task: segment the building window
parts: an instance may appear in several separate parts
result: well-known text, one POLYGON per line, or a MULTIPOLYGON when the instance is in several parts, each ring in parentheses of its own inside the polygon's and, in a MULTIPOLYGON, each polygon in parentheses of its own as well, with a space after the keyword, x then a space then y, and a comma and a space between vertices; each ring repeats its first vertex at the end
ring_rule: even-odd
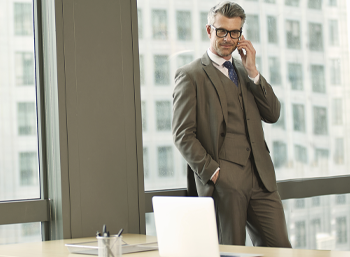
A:
POLYGON ((279 168, 283 166, 287 163, 287 147, 285 143, 280 141, 274 141, 273 144, 273 160, 275 168, 279 168))
POLYGON ((23 186, 34 186, 38 184, 38 160, 37 153, 35 152, 22 152, 20 153, 19 154, 19 159, 20 179, 20 185, 23 186))
POLYGON ((301 104, 293 104, 293 119, 294 131, 306 132, 305 131, 305 113, 304 106, 301 104))
POLYGON ((142 123, 142 128, 143 132, 147 131, 147 114, 146 103, 147 102, 143 101, 141 103, 141 107, 142 123))
POLYGON ((321 93, 325 93, 326 92, 325 79, 324 70, 324 66, 322 65, 311 65, 311 72, 312 86, 313 92, 321 93))
POLYGON ((269 60, 269 65, 270 79, 270 83, 274 85, 280 85, 281 83, 280 65, 279 59, 276 57, 269 57, 268 62, 269 60))
POLYGON ((308 8, 313 9, 321 10, 322 4, 322 0, 308 0, 308 8))
POLYGON ((338 21, 336 20, 329 20, 329 42, 331 46, 338 46, 339 44, 339 40, 338 21))
POLYGON ((309 23, 309 46, 310 50, 315 51, 323 51, 323 39, 322 28, 322 24, 314 23, 309 23))
POLYGON ((305 208, 305 199, 296 199, 295 202, 295 208, 297 209, 301 209, 305 208))
POLYGON ((145 80, 144 67, 144 57, 141 53, 139 56, 140 73, 140 82, 141 86, 145 84, 145 80))
POLYGON ((344 139, 342 138, 336 138, 335 141, 334 162, 334 163, 339 164, 344 164, 344 139))
POLYGON ((342 125, 343 123, 343 113, 342 102, 342 98, 336 98, 332 100, 332 124, 335 125, 342 125))
POLYGON ((206 27, 208 20, 207 22, 207 17, 208 13, 206 12, 201 12, 200 15, 200 22, 201 28, 200 26, 201 34, 201 40, 205 41, 208 40, 208 36, 207 34, 206 27))
POLYGON ((17 52, 15 55, 15 62, 16 68, 15 66, 16 81, 16 85, 21 85, 19 86, 26 85, 34 85, 34 72, 35 74, 34 67, 34 58, 33 53, 29 52, 17 52))
POLYGON ((36 236, 41 234, 41 227, 40 223, 34 222, 32 223, 25 223, 21 224, 21 232, 22 236, 27 237, 31 237, 36 236))
POLYGON ((289 81, 291 84, 291 88, 294 90, 303 90, 303 82, 302 69, 302 65, 297 63, 288 63, 288 75, 289 81))
POLYGON ((149 156, 148 149, 147 147, 143 147, 143 163, 144 173, 144 177, 147 178, 149 177, 149 156))
POLYGON ((278 43, 278 39, 277 32, 278 34, 277 27, 277 21, 276 17, 272 16, 267 16, 268 34, 268 42, 271 43, 277 44, 278 43))
POLYGON ((275 0, 265 0, 266 3, 274 3, 272 4, 276 3, 275 0))
POLYGON ((336 85, 340 85, 341 83, 341 74, 340 59, 331 59, 330 62, 330 74, 331 84, 336 85))
POLYGON ((312 199, 312 205, 313 207, 320 206, 320 196, 318 196, 310 198, 312 199))
POLYGON ((22 36, 29 36, 33 34, 33 29, 32 8, 32 4, 30 3, 14 3, 14 27, 15 35, 22 36))
POLYGON ((156 101, 156 126, 158 131, 170 131, 171 127, 171 105, 170 101, 156 101))
POLYGON ((18 120, 18 134, 21 135, 35 135, 36 133, 36 113, 35 106, 34 102, 21 102, 17 104, 18 120))
POLYGON ((328 134, 327 123, 327 109, 324 107, 313 107, 314 121, 314 134, 317 135, 326 135, 328 134))
POLYGON ((173 164, 172 147, 168 146, 164 147, 158 147, 158 173, 159 177, 167 177, 172 176, 174 175, 173 168, 173 164))
POLYGON ((138 35, 139 39, 142 39, 143 37, 143 21, 142 10, 140 9, 137 10, 138 14, 138 35))
POLYGON ((347 243, 347 226, 346 217, 337 217, 336 220, 336 240, 337 244, 342 244, 347 243))
POLYGON ((306 232, 305 221, 299 221, 295 223, 295 247, 297 248, 301 248, 306 247, 306 232))
POLYGON ((258 71, 262 72, 262 68, 261 57, 260 56, 256 56, 256 66, 258 70, 258 71))
POLYGON ((286 20, 286 36, 287 40, 286 41, 287 43, 287 47, 291 49, 300 49, 301 44, 300 43, 300 26, 299 21, 286 20))
POLYGON ((176 12, 177 26, 177 36, 179 40, 181 40, 188 41, 192 39, 192 28, 191 23, 192 25, 191 19, 191 15, 190 11, 178 11, 176 12))
POLYGON ((307 148, 303 146, 299 145, 295 145, 294 148, 295 155, 295 159, 297 162, 307 164, 307 148))
POLYGON ((341 204, 339 205, 346 204, 346 195, 344 194, 342 195, 336 195, 336 204, 341 204))
POLYGON ((281 100, 280 102, 281 106, 280 112, 280 116, 278 120, 274 125, 274 126, 279 127, 283 129, 285 129, 285 109, 284 104, 281 100))
POLYGON ((337 6, 337 0, 329 0, 329 6, 337 6))
POLYGON ((316 164, 323 163, 321 164, 328 163, 329 151, 326 149, 317 149, 316 147, 315 152, 315 160, 316 164))
POLYGON ((168 56, 166 55, 155 55, 154 58, 154 80, 156 85, 169 85, 169 69, 168 56))
POLYGON ((178 55, 177 60, 177 67, 179 68, 187 64, 188 64, 193 61, 193 56, 191 55, 180 54, 182 55, 178 55))
POLYGON ((260 40, 260 31, 259 16, 257 15, 246 15, 246 28, 247 38, 252 42, 259 42, 260 40))
POLYGON ((168 37, 167 32, 168 34, 167 21, 167 11, 165 10, 152 10, 152 21, 153 35, 153 39, 166 40, 168 37))
POLYGON ((309 249, 317 249, 317 236, 321 231, 321 220, 318 218, 311 220, 310 235, 311 235, 310 238, 311 244, 309 249))
POLYGON ((299 0, 285 0, 285 5, 290 6, 299 6, 299 0))

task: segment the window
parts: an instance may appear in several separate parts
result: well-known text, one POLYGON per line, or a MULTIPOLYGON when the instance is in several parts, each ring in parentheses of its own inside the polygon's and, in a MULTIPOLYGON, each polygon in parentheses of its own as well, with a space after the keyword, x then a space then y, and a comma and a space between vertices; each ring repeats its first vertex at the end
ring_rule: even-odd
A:
POLYGON ((291 88, 294 90, 303 90, 303 82, 302 69, 302 65, 297 63, 288 63, 288 75, 289 81, 291 84, 291 88))
POLYGON ((342 138, 336 138, 335 141, 334 159, 334 163, 337 164, 344 164, 344 139, 342 138))
POLYGON ((269 57, 268 62, 269 60, 269 65, 270 79, 270 83, 274 85, 280 85, 281 83, 280 65, 279 59, 276 57, 269 57))
POLYGON ((143 163, 144 173, 144 177, 147 178, 149 177, 149 156, 148 149, 147 147, 143 147, 143 163))
POLYGON ((322 2, 322 0, 308 0, 308 8, 313 9, 321 10, 322 2))
POLYGON ((36 152, 23 152, 19 153, 19 159, 20 179, 20 185, 23 186, 33 186, 38 185, 38 157, 36 152))
POLYGON ((314 134, 317 135, 327 135, 328 131, 327 126, 327 109, 324 107, 313 107, 314 119, 314 134))
POLYGON ((322 28, 322 24, 314 23, 309 23, 309 46, 310 50, 315 51, 323 51, 323 39, 322 28))
POLYGON ((297 209, 301 209, 305 208, 305 199, 296 199, 295 202, 295 208, 297 209))
POLYGON ((317 196, 315 197, 310 198, 312 199, 312 206, 316 206, 314 207, 319 206, 320 206, 320 198, 322 197, 317 196))
POLYGON ((346 204, 346 195, 344 194, 342 195, 336 195, 336 204, 342 204, 340 205, 346 204))
POLYGON ((293 119, 294 131, 306 132, 305 131, 305 113, 304 106, 301 104, 293 104, 293 119))
POLYGON ((16 68, 15 66, 16 76, 16 85, 22 86, 23 85, 34 85, 34 60, 33 53, 29 52, 17 52, 15 55, 15 62, 16 68))
POLYGON ((34 102, 22 102, 17 104, 18 118, 18 134, 21 135, 36 135, 36 113, 35 106, 34 102))
POLYGON ((337 0, 328 0, 329 2, 329 6, 337 6, 337 0))
POLYGON ((177 61, 177 67, 179 68, 187 64, 188 64, 193 61, 193 57, 192 55, 188 55, 182 54, 178 56, 177 61))
POLYGON ((166 55, 155 55, 154 58, 154 80, 156 85, 168 85, 169 83, 169 69, 168 56, 166 55))
POLYGON ((166 146, 164 147, 158 147, 158 173, 159 177, 165 177, 174 176, 173 167, 172 146, 166 146))
POLYGON ((258 70, 258 71, 262 72, 262 67, 261 58, 262 57, 258 56, 256 58, 256 66, 258 70))
POLYGON ((265 0, 266 3, 276 3, 275 0, 265 0))
POLYGON ((313 92, 324 93, 326 92, 325 87, 325 83, 324 66, 322 65, 311 65, 311 70, 312 88, 313 92))
POLYGON ((142 39, 143 37, 143 21, 142 10, 140 9, 137 10, 138 14, 138 35, 139 39, 142 39))
POLYGON ((285 5, 290 6, 299 6, 299 0, 285 0, 285 5))
POLYGON ((157 101, 156 104, 156 126, 158 131, 170 131, 171 127, 171 102, 169 101, 157 101))
POLYGON ((329 20, 329 32, 328 36, 330 45, 333 46, 338 46, 339 44, 339 36, 338 25, 338 21, 336 20, 329 20))
POLYGON ((142 121, 142 129, 144 132, 147 131, 147 118, 146 120, 147 115, 146 102, 144 101, 142 101, 141 104, 142 121))
POLYGON ((310 233, 311 237, 310 238, 311 243, 310 246, 311 246, 310 249, 317 249, 317 236, 321 231, 321 222, 320 218, 316 218, 311 220, 310 233))
POLYGON ((208 37, 206 29, 207 21, 207 17, 208 13, 206 12, 201 12, 200 15, 200 26, 201 36, 201 40, 206 41, 208 40, 208 37))
POLYGON ((272 16, 267 16, 268 34, 268 41, 269 43, 273 43, 277 44, 278 42, 278 37, 277 32, 278 34, 277 25, 277 21, 276 17, 272 16))
POLYGON ((295 223, 295 232, 296 236, 295 243, 295 248, 304 248, 306 245, 306 234, 305 221, 299 221, 295 223))
POLYGON ((346 217, 337 217, 336 220, 336 243, 338 244, 342 244, 347 243, 347 224, 346 217))
POLYGON ((328 163, 329 151, 326 149, 317 149, 316 147, 315 152, 315 158, 316 164, 321 164, 319 163, 326 164, 328 163))
POLYGON ((341 83, 341 74, 340 59, 330 59, 330 80, 331 84, 336 85, 340 85, 341 83))
POLYGON ((191 15, 190 11, 178 11, 176 12, 177 24, 177 36, 179 40, 181 40, 188 41, 192 39, 192 32, 191 27, 192 29, 191 23, 192 25, 191 19, 191 15))
POLYGON ((246 25, 245 25, 247 37, 251 42, 259 42, 260 40, 260 29, 259 16, 257 15, 246 15, 246 25))
POLYGON ((295 155, 295 159, 297 162, 307 164, 307 159, 308 161, 307 155, 307 151, 306 147, 299 145, 295 145, 294 148, 295 155))
POLYGON ((283 166, 287 163, 287 148, 285 143, 280 141, 274 141, 273 144, 273 160, 275 168, 279 168, 283 166))
POLYGON ((139 56, 140 73, 140 82, 141 86, 145 84, 144 63, 144 57, 141 53, 139 56))
POLYGON ((284 104, 280 99, 281 108, 280 112, 280 116, 277 122, 275 123, 274 124, 275 127, 279 127, 283 129, 285 129, 285 109, 284 104))
POLYGON ((20 36, 31 36, 33 33, 33 27, 32 8, 32 4, 30 3, 14 3, 14 27, 15 35, 20 36))
POLYGON ((300 26, 299 21, 286 20, 286 39, 287 47, 291 49, 300 49, 301 44, 300 43, 300 26))
POLYGON ((343 123, 343 113, 342 102, 342 98, 334 98, 332 102, 332 124, 335 125, 342 125, 343 123))
POLYGON ((152 13, 152 21, 153 35, 153 39, 166 40, 168 37, 167 32, 168 34, 167 21, 167 11, 165 10, 153 10, 152 13))

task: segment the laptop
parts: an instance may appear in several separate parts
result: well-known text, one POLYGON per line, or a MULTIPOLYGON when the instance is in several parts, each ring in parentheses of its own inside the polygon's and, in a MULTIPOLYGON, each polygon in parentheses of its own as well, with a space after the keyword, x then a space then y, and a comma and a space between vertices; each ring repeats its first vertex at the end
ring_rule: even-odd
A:
POLYGON ((182 197, 154 196, 152 199, 157 237, 158 241, 159 255, 162 257, 216 257, 233 256, 237 257, 262 256, 261 254, 225 253, 220 253, 219 248, 218 236, 215 215, 214 202, 211 197, 182 197))

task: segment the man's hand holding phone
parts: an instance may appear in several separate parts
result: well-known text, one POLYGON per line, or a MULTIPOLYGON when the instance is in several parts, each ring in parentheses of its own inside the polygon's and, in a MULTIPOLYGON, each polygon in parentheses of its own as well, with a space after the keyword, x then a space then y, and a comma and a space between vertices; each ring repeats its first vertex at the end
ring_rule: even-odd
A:
POLYGON ((248 72, 248 76, 252 78, 256 77, 259 73, 257 69, 256 70, 256 65, 255 60, 256 52, 252 44, 249 40, 246 40, 243 34, 238 42, 237 49, 241 57, 243 65, 247 71, 248 72), (244 49, 246 53, 244 55, 243 49, 244 49))

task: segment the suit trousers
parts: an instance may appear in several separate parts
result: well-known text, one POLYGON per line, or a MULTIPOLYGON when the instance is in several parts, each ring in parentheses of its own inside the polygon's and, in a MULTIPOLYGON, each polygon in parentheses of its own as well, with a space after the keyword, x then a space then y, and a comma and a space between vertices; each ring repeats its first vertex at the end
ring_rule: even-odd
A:
POLYGON ((287 229, 283 207, 278 191, 271 192, 267 191, 260 179, 255 167, 252 154, 245 167, 225 160, 220 160, 220 170, 213 194, 213 198, 215 203, 219 240, 220 244, 239 245, 245 245, 246 237, 246 226, 254 246, 281 247, 292 248, 288 238, 287 229))

